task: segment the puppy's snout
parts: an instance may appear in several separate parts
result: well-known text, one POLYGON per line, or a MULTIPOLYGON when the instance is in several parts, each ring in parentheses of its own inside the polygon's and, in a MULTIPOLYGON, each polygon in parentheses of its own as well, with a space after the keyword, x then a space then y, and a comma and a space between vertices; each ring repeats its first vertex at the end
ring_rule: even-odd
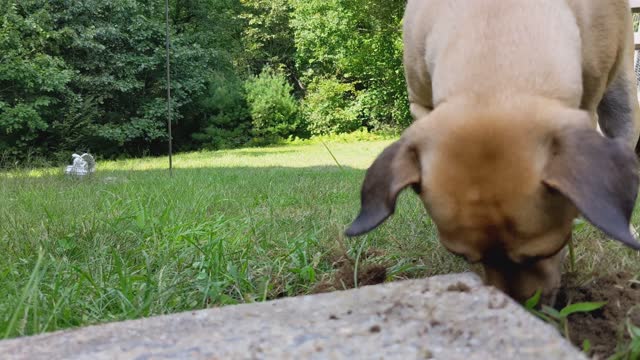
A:
POLYGON ((555 307, 560 287, 558 286, 554 288, 547 291, 548 292, 543 292, 541 298, 539 302, 540 304, 544 304, 551 307, 555 307))
POLYGON ((553 305, 558 290, 561 284, 561 264, 565 254, 564 250, 559 253, 549 258, 544 258, 528 264, 519 264, 510 262, 506 262, 498 264, 483 264, 486 283, 495 287, 501 290, 519 302, 524 302, 531 297, 539 290, 542 292, 542 303, 549 305, 553 305))
POLYGON ((485 275, 486 283, 499 289, 514 299, 519 302, 524 302, 530 298, 538 291, 542 292, 543 303, 550 304, 554 301, 556 292, 560 285, 560 274, 549 274, 545 278, 535 272, 521 269, 517 270, 513 270, 509 273, 505 273, 486 266, 485 267, 485 275))

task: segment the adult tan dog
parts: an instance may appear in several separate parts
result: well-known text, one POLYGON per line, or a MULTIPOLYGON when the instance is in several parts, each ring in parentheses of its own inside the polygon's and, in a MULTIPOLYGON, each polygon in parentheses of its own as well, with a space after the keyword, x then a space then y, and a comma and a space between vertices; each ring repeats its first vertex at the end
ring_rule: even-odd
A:
POLYGON ((394 212, 396 199, 400 191, 409 186, 416 190, 437 227, 441 243, 450 251, 465 257, 469 262, 482 264, 487 282, 503 290, 516 299, 523 300, 540 288, 548 295, 559 286, 564 248, 571 236, 573 219, 580 214, 609 236, 635 249, 640 249, 628 227, 638 190, 638 164, 633 150, 640 132, 640 121, 633 64, 633 40, 630 10, 626 0, 409 0, 404 17, 404 65, 414 123, 405 131, 400 139, 382 152, 368 170, 362 187, 360 214, 345 233, 349 236, 361 235, 375 228, 394 212))

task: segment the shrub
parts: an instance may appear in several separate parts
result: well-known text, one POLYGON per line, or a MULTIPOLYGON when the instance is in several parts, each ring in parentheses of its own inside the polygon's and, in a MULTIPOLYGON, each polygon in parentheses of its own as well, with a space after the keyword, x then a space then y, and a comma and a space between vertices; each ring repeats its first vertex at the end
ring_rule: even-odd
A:
POLYGON ((204 113, 205 119, 204 124, 200 124, 201 130, 192 135, 193 139, 203 144, 205 148, 214 149, 230 148, 242 145, 250 139, 248 134, 250 126, 249 112, 245 97, 243 82, 233 74, 222 73, 216 73, 209 79, 206 94, 198 103, 200 110, 204 113))
POLYGON ((358 95, 358 102, 361 106, 363 117, 366 121, 365 125, 370 129, 377 131, 386 131, 394 129, 403 129, 409 126, 412 121, 409 111, 409 105, 405 87, 393 89, 393 84, 387 84, 388 88, 375 87, 363 90, 358 95))
POLYGON ((357 101, 357 95, 353 84, 343 83, 334 78, 317 79, 309 86, 307 94, 304 101, 303 110, 304 117, 307 123, 308 130, 314 135, 320 135, 353 132, 361 126, 360 113, 360 107, 357 101))
POLYGON ((323 142, 328 143, 343 143, 366 142, 373 141, 396 140, 400 137, 401 134, 398 130, 370 132, 365 126, 353 132, 347 133, 320 135, 315 135, 308 138, 301 138, 297 137, 288 139, 282 143, 294 145, 315 144, 323 142))
POLYGON ((297 103, 292 94, 293 88, 287 81, 283 73, 267 67, 259 75, 251 77, 245 82, 246 97, 252 121, 252 130, 254 134, 259 137, 275 138, 280 137, 285 138, 295 133, 299 126, 297 103))

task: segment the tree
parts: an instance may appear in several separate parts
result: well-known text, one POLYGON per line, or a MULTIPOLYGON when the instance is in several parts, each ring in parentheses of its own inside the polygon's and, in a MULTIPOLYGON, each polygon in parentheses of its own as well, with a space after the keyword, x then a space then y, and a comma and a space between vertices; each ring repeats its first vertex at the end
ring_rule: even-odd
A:
MULTIPOLYGON (((345 84, 351 84, 354 90, 349 92, 350 104, 341 104, 341 108, 358 109, 360 123, 375 129, 406 126, 410 120, 408 109, 402 64, 401 18, 403 14, 404 2, 397 1, 333 0, 292 0, 293 10, 291 25, 294 29, 296 49, 296 65, 305 83, 317 82, 320 77, 345 84)), ((349 115, 345 121, 352 123, 352 110, 349 115)))
POLYGON ((242 41, 245 54, 242 65, 246 66, 250 74, 258 74, 266 67, 276 68, 283 66, 290 75, 294 73, 294 60, 295 48, 293 30, 290 25, 290 18, 292 10, 288 0, 241 0, 243 12, 238 16, 245 21, 242 33, 242 41))
POLYGON ((296 133, 296 131, 299 125, 297 115, 297 104, 292 95, 293 88, 286 80, 282 72, 277 72, 267 66, 259 76, 252 77, 246 82, 245 87, 247 94, 247 100, 252 120, 253 131, 258 137, 275 138, 280 137, 285 138, 296 133))
POLYGON ((60 32, 55 32, 52 28, 51 18, 43 8, 31 12, 27 11, 30 4, 26 1, 22 6, 4 0, 0 5, 0 9, 2 13, 0 31, 0 90, 0 152, 10 157, 18 157, 25 152, 32 151, 40 155, 44 155, 44 149, 35 146, 42 133, 50 127, 49 119, 55 118, 61 107, 61 101, 64 97, 66 84, 70 81, 72 74, 62 58, 48 54, 49 39, 61 36, 60 32))
MULTIPOLYGON (((402 49, 400 26, 405 0, 170 0, 172 87, 172 114, 174 143, 177 150, 241 146, 256 136, 261 138, 351 131, 364 125, 371 129, 403 128, 410 120, 401 61, 402 49)), ((164 3, 135 0, 0 0, 0 148, 3 157, 19 157, 27 151, 48 157, 63 156, 66 162, 69 152, 90 150, 101 157, 164 153, 166 149, 166 101, 164 3)))
MULTIPOLYGON (((77 96, 73 99, 80 104, 68 108, 92 109, 88 114, 91 118, 70 114, 66 117, 67 123, 74 120, 89 124, 83 128, 91 147, 96 148, 104 155, 115 155, 122 152, 136 154, 153 149, 153 145, 166 139, 166 124, 165 39, 161 4, 148 5, 135 0, 85 0, 81 2, 56 1, 53 9, 59 27, 65 30, 67 37, 59 41, 60 54, 75 71, 75 75, 69 85, 70 91, 77 96)), ((200 69, 206 69, 208 52, 181 36, 174 36, 172 47, 173 119, 181 119, 181 109, 206 88, 200 69)), ((60 128, 67 129, 74 123, 60 128)))

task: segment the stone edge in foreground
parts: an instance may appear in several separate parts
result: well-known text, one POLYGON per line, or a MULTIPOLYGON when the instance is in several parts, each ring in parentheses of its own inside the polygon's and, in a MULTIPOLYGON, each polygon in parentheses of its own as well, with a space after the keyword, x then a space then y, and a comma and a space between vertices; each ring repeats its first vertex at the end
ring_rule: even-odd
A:
POLYGON ((483 285, 475 275, 469 273, 431 277, 427 279, 402 281, 344 291, 284 299, 262 303, 238 305, 81 328, 0 342, 0 359, 185 359, 380 359, 587 359, 584 355, 559 335, 553 327, 538 320, 501 292, 483 285))

